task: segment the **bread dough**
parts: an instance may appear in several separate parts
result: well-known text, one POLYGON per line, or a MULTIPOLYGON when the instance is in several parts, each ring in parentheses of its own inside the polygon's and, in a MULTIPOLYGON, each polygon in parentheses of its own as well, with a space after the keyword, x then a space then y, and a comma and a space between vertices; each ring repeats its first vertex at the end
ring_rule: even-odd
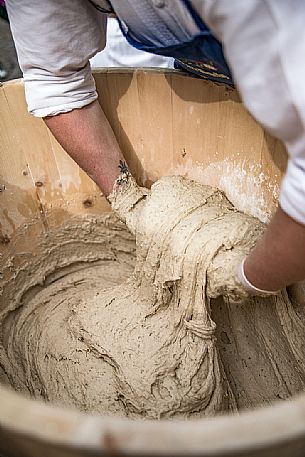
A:
POLYGON ((195 418, 259 405, 281 398, 286 398, 303 389, 305 380, 304 371, 303 317, 295 311, 286 293, 265 299, 252 298, 241 304, 236 304, 232 295, 226 303, 221 298, 211 299, 222 294, 229 263, 237 262, 249 252, 264 229, 259 221, 236 210, 219 190, 179 177, 163 178, 153 185, 151 193, 135 206, 132 191, 118 200, 117 210, 125 214, 125 219, 136 235, 136 259, 134 238, 121 222, 110 216, 74 218, 61 227, 33 240, 27 250, 14 256, 13 251, 3 259, 1 309, 0 352, 1 380, 17 390, 58 404, 107 415, 149 418, 195 418))

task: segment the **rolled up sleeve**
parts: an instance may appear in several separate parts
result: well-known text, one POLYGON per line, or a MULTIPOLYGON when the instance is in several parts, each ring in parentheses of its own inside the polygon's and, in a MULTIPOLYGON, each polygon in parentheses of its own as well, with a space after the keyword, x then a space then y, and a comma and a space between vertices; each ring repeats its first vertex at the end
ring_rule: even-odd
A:
POLYGON ((25 2, 21 0, 8 0, 7 4, 11 27, 16 47, 19 63, 23 73, 26 97, 29 112, 38 117, 50 116, 80 108, 94 101, 97 97, 95 85, 90 66, 89 59, 105 47, 106 21, 106 16, 98 11, 86 0, 29 0, 25 2))

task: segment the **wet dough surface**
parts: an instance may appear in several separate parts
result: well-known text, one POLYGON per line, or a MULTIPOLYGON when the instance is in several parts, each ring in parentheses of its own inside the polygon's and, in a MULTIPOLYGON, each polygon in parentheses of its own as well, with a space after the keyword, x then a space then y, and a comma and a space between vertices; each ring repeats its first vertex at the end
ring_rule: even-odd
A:
POLYGON ((156 183, 136 218, 136 242, 124 225, 112 216, 74 218, 61 227, 33 240, 27 249, 15 256, 11 253, 2 259, 0 372, 2 381, 11 385, 17 390, 59 404, 108 415, 150 418, 192 418, 256 406, 290 396, 304 388, 304 324, 302 310, 295 310, 286 294, 266 299, 251 298, 243 305, 206 297, 219 295, 222 289, 223 267, 232 257, 241 258, 250 250, 264 229, 260 222, 235 210, 220 191, 182 178, 162 178, 156 183))

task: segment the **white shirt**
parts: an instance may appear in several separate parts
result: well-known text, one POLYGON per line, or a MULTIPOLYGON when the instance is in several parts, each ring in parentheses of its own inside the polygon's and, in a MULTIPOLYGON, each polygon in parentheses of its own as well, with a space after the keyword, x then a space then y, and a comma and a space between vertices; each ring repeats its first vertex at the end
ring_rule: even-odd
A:
POLYGON ((107 67, 148 67, 169 68, 173 68, 174 64, 174 59, 169 57, 162 56, 142 51, 135 48, 129 44, 121 32, 118 22, 115 18, 108 18, 107 23, 106 45, 104 49, 93 57, 90 61, 92 68, 107 67))
MULTIPOLYGON (((305 60, 305 1, 298 0, 193 0, 192 4, 223 45, 225 54, 244 103, 255 118, 270 132, 285 143, 289 154, 289 165, 281 187, 280 203, 284 211, 300 223, 305 224, 305 60)), ((89 62, 92 57, 105 46, 106 16, 100 13, 86 0, 6 0, 20 65, 24 75, 26 95, 29 111, 36 116, 54 115, 84 106, 97 98, 89 62)), ((161 25, 165 23, 183 37, 183 29, 193 33, 194 24, 187 15, 180 0, 112 0, 115 11, 123 22, 143 36, 159 37, 151 18, 158 17, 161 25)), ((95 3, 103 4, 103 0, 95 0, 95 3)))

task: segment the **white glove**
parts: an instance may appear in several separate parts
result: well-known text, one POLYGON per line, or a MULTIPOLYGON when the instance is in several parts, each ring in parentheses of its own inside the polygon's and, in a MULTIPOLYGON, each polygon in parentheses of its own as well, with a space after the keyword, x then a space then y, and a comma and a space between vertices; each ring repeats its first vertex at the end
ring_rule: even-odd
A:
POLYGON ((278 294, 279 291, 269 291, 257 288, 257 287, 252 284, 251 283, 247 278, 244 271, 244 263, 246 259, 243 259, 243 260, 240 265, 237 272, 237 277, 240 283, 245 290, 245 291, 249 292, 249 295, 262 296, 266 297, 267 296, 274 295, 278 294))
POLYGON ((246 278, 244 270, 244 258, 245 253, 230 251, 225 251, 216 256, 211 263, 207 272, 207 295, 211 298, 223 297, 226 302, 241 303, 253 296, 267 297, 271 295, 275 295, 279 292, 272 292, 259 289, 250 283, 250 281, 246 278))

